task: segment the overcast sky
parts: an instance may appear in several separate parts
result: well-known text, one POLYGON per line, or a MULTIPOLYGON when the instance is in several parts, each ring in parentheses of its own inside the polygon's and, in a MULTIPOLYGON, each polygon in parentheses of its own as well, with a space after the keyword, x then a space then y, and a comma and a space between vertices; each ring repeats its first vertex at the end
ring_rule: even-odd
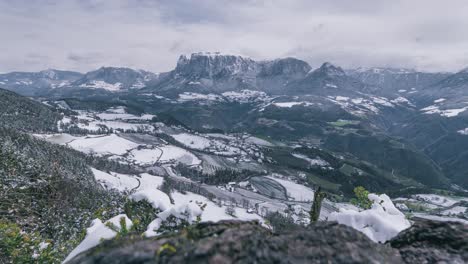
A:
POLYGON ((260 60, 290 56, 305 60, 315 67, 326 61, 348 68, 360 66, 388 66, 414 68, 427 71, 455 71, 468 66, 468 0, 441 1, 437 0, 341 0, 317 1, 311 0, 132 0, 0 0, 0 72, 17 70, 30 71, 52 68, 86 71, 103 66, 125 66, 158 72, 173 69, 179 55, 200 51, 216 51, 247 56, 260 60))

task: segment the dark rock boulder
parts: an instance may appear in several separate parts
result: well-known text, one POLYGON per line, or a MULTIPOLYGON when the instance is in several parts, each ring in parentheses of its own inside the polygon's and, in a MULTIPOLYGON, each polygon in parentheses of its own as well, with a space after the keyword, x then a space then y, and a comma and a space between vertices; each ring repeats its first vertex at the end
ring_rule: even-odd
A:
POLYGON ((317 223, 310 227, 282 234, 275 234, 262 227, 256 222, 223 221, 218 223, 203 223, 188 228, 178 233, 154 238, 128 237, 106 241, 99 246, 81 254, 74 258, 68 263, 212 263, 371 263, 399 263, 403 262, 397 250, 393 249, 388 246, 374 243, 361 233, 349 227, 330 222, 323 222, 317 223))
POLYGON ((392 247, 399 250, 401 255, 406 263, 468 263, 468 225, 456 222, 439 222, 420 219, 416 219, 416 221, 412 227, 402 232, 395 238, 388 242, 392 247))

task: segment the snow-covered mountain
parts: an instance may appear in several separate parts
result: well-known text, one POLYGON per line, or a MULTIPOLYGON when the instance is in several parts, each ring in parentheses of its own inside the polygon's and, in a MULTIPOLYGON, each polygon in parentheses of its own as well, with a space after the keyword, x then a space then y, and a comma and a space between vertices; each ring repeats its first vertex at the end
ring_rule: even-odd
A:
POLYGON ((128 68, 106 67, 102 67, 94 71, 91 71, 85 74, 79 79, 70 84, 70 86, 74 87, 96 89, 102 89, 115 92, 118 91, 136 89, 140 89, 144 87, 149 83, 157 79, 159 75, 154 73, 142 70, 136 70, 128 68))
POLYGON ((52 69, 48 69, 40 72, 15 72, 0 74, 0 87, 4 88, 29 96, 36 96, 41 94, 50 89, 64 87, 84 76, 80 73, 71 71, 64 71, 52 69))
POLYGON ((189 78, 219 78, 231 75, 247 75, 252 73, 256 73, 258 66, 254 60, 244 57, 232 55, 226 55, 218 53, 208 53, 193 53, 188 57, 185 55, 181 55, 177 63, 175 74, 189 78))
POLYGON ((155 85, 143 90, 146 92, 151 92, 164 94, 170 96, 176 96, 182 92, 219 93, 229 91, 252 90, 263 91, 271 93, 281 93, 287 83, 303 78, 311 68, 306 62, 293 58, 287 58, 270 61, 255 61, 250 58, 239 56, 216 53, 194 53, 189 56, 183 55, 179 58, 176 68, 170 72, 155 85))
POLYGON ((386 94, 396 92, 403 93, 410 92, 414 92, 436 83, 448 77, 451 73, 443 73, 445 72, 438 73, 422 72, 410 69, 400 68, 381 68, 378 67, 374 68, 360 68, 347 70, 348 75, 360 80, 365 83, 380 87, 380 94, 386 94))
POLYGON ((50 69, 38 72, 13 72, 4 74, 0 74, 0 87, 11 90, 26 96, 65 95, 76 93, 82 90, 93 90, 97 89, 109 92, 116 92, 127 91, 135 89, 140 89, 152 83, 157 81, 160 75, 144 70, 136 70, 128 68, 110 67, 102 67, 96 70, 88 72, 84 74, 76 72, 50 69))

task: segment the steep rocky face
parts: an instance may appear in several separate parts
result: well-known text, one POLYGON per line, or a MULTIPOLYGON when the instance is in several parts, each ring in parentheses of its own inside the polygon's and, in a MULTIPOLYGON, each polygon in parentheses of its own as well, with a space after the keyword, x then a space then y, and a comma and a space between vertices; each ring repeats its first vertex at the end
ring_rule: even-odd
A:
POLYGON ((285 85, 293 81, 301 79, 310 71, 310 66, 305 62, 297 59, 291 58, 280 59, 271 61, 255 61, 246 57, 204 52, 206 53, 194 53, 189 56, 182 55, 179 59, 175 70, 171 72, 160 82, 154 86, 144 90, 143 92, 149 91, 166 95, 167 96, 176 96, 180 93, 186 92, 209 93, 221 93, 227 91, 239 91, 244 89, 264 91, 270 93, 279 93, 284 89, 285 85))
POLYGON ((224 55, 217 53, 194 53, 189 57, 183 55, 179 58, 175 72, 175 73, 186 77, 211 78, 223 77, 231 75, 255 73, 258 66, 256 62, 249 58, 245 58, 240 56, 228 55, 224 55))
POLYGON ((464 86, 468 85, 468 69, 464 69, 452 75, 451 75, 437 83, 437 85, 443 87, 441 88, 446 88, 464 86))
POLYGON ((311 67, 304 61, 293 58, 286 58, 270 61, 260 62, 260 70, 256 77, 256 87, 260 90, 264 91, 268 93, 280 94, 284 94, 286 92, 285 88, 288 84, 304 78, 311 69, 311 67))
POLYGON ((357 92, 370 92, 374 87, 365 84, 355 78, 348 76, 342 68, 327 62, 325 62, 322 66, 308 73, 304 78, 290 84, 286 89, 290 94, 303 94, 326 95, 333 95, 337 94, 344 96, 357 96, 357 92))
POLYGON ((339 76, 345 76, 346 74, 342 68, 334 65, 328 62, 326 62, 322 64, 322 66, 314 71, 313 74, 320 75, 324 75, 328 77, 339 76))
POLYGON ((401 255, 406 263, 468 263, 468 226, 457 222, 438 222, 419 219, 412 227, 404 231, 388 243, 394 248, 398 249, 401 255))
POLYGON ((290 76, 298 78, 304 77, 311 69, 310 65, 303 61, 293 58, 283 58, 285 59, 280 59, 272 61, 268 61, 263 63, 262 64, 261 70, 258 77, 263 77, 283 75, 290 76))
POLYGON ((147 238, 135 237, 106 241, 99 246, 73 258, 69 263, 113 263, 117 260, 121 263, 403 263, 397 250, 372 242, 364 235, 353 229, 336 223, 324 222, 318 223, 308 228, 275 235, 255 222, 224 221, 215 224, 211 223, 202 223, 176 234, 154 238, 147 238))

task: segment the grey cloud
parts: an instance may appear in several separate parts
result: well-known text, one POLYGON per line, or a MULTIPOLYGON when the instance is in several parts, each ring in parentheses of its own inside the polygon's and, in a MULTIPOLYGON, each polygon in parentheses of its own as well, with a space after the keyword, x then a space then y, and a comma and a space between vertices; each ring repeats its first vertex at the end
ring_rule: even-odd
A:
POLYGON ((344 67, 365 66, 387 66, 413 68, 424 70, 454 71, 467 66, 468 38, 468 2, 464 0, 453 0, 449 4, 434 0, 396 0, 390 1, 356 0, 352 1, 338 0, 323 1, 313 0, 241 0, 237 1, 225 0, 44 0, 0 0, 0 50, 9 52, 0 52, 0 71, 25 70, 38 70, 45 66, 66 69, 85 71, 104 65, 126 66, 164 72, 173 68, 180 53, 189 53, 199 51, 217 51, 250 56, 256 59, 268 59, 287 56, 291 56, 306 60, 314 67, 325 61, 330 61, 344 67), (32 53, 44 56, 38 60, 29 58, 32 53))

